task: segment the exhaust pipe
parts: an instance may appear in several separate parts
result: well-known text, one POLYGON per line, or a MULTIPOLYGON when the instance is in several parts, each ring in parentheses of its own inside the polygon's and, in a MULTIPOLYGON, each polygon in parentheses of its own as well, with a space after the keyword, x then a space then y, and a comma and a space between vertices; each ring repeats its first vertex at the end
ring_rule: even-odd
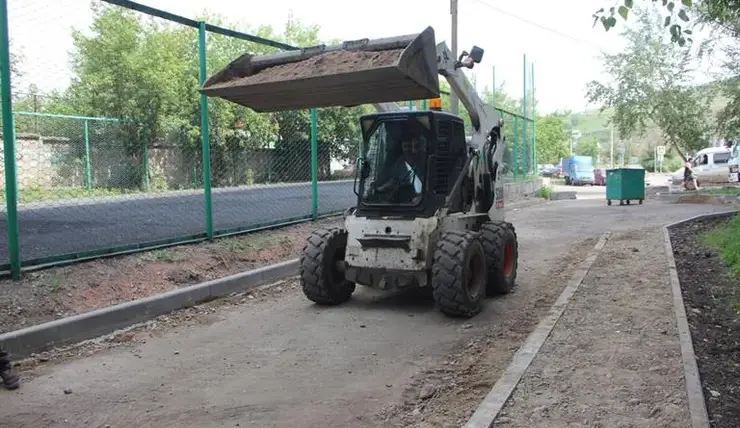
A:
POLYGON ((349 106, 440 97, 435 37, 433 27, 428 27, 418 34, 370 40, 363 39, 330 46, 323 45, 269 55, 255 56, 245 53, 208 79, 199 91, 205 95, 224 99, 260 112, 339 106, 349 106))

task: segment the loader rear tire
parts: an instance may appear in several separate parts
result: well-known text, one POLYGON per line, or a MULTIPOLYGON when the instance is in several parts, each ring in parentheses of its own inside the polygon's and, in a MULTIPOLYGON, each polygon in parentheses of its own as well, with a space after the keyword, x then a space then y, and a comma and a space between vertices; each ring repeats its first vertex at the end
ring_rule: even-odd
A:
POLYGON ((299 272, 302 291, 309 300, 322 305, 337 305, 348 301, 357 286, 352 282, 345 279, 344 273, 337 268, 337 262, 344 260, 345 251, 347 243, 347 232, 340 228, 314 230, 308 237, 299 262, 299 272))
POLYGON ((486 287, 486 295, 491 296, 508 293, 515 287, 518 265, 518 239, 513 224, 503 221, 491 221, 483 224, 481 228, 481 238, 486 255, 488 270, 488 279, 486 287))
POLYGON ((452 231, 443 234, 440 238, 435 249, 432 270, 432 283, 433 297, 441 312, 451 316, 466 317, 472 317, 481 311, 485 295, 485 288, 487 280, 487 274, 485 253, 478 234, 471 231, 462 232, 452 231))

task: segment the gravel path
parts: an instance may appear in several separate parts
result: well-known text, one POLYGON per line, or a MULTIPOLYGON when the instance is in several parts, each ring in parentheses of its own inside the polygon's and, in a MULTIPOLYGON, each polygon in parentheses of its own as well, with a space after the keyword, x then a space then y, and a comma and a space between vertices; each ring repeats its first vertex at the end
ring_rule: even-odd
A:
MULTIPOLYGON (((548 202, 512 210, 506 215, 516 226, 520 241, 520 273, 515 293, 487 301, 483 312, 469 321, 452 319, 439 314, 432 302, 411 293, 391 294, 360 289, 349 303, 333 308, 318 308, 306 300, 294 284, 264 298, 239 298, 235 304, 194 313, 118 339, 127 345, 91 351, 88 356, 39 363, 23 374, 35 376, 14 393, 0 392, 0 419, 5 427, 118 426, 277 427, 449 427, 462 425, 495 382, 514 353, 563 288, 570 273, 605 230, 628 231, 653 227, 723 207, 648 203, 642 206, 608 207, 601 200, 548 202)), ((583 362, 607 363, 619 374, 621 365, 656 366, 658 371, 643 379, 646 385, 671 370, 671 359, 646 363, 633 336, 641 325, 667 330, 666 336, 647 328, 641 333, 658 345, 669 339, 670 326, 648 324, 660 315, 657 303, 648 311, 635 309, 635 320, 624 320, 631 304, 657 302, 661 295, 637 281, 651 278, 648 264, 643 272, 613 278, 608 295, 618 299, 631 292, 624 302, 589 302, 597 312, 584 322, 611 342, 591 344, 598 353, 583 362), (619 350, 631 352, 611 354, 614 344, 624 342, 619 350), (626 332, 631 324, 633 334, 618 335, 615 330, 626 332)), ((626 242, 622 245, 638 246, 641 253, 627 253, 628 259, 613 257, 627 273, 646 264, 648 249, 626 242)), ((664 397, 643 396, 637 408, 649 414, 664 397)), ((659 417, 669 423, 670 407, 664 406, 659 417)), ((618 415, 626 410, 604 406, 618 415)), ((579 384, 584 392, 597 387, 579 384)), ((579 397, 576 387, 566 395, 579 397)), ((579 378, 585 383, 589 378, 588 371, 579 378)), ((571 346, 570 353, 585 352, 571 346)), ((664 353, 679 352, 666 346, 664 353)), ((643 231, 629 236, 638 240, 643 231)), ((569 340, 579 343, 576 335, 569 340)))
POLYGON ((564 427, 690 427, 677 330, 676 330, 662 228, 651 228, 613 235, 600 254, 561 318, 497 419, 498 425, 557 428, 564 427))

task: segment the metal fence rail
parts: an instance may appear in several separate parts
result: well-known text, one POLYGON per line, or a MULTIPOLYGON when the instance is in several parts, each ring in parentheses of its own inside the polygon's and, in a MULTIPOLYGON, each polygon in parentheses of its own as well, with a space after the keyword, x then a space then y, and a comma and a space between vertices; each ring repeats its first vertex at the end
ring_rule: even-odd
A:
MULTIPOLYGON (((93 4, 94 32, 75 38, 74 80, 65 91, 40 96, 12 86, 11 47, 16 42, 7 22, 43 13, 16 1, 8 14, 8 0, 0 0, 0 60, 4 180, 0 189, 6 203, 0 211, 0 249, 0 268, 17 278, 24 269, 135 251, 299 222, 339 212, 354 204, 352 163, 360 151, 359 115, 372 111, 371 107, 330 108, 262 114, 218 99, 209 99, 196 91, 206 78, 245 51, 258 54, 297 49, 290 44, 231 30, 212 23, 189 19, 126 0, 107 0, 93 4)), ((534 108, 525 102, 521 114, 502 109, 509 146, 510 177, 515 178, 535 174, 534 108)), ((426 101, 400 103, 409 108, 427 108, 426 101)), ((525 77, 524 100, 533 97, 525 77)), ((79 0, 79 9, 89 8, 87 0, 79 0)))

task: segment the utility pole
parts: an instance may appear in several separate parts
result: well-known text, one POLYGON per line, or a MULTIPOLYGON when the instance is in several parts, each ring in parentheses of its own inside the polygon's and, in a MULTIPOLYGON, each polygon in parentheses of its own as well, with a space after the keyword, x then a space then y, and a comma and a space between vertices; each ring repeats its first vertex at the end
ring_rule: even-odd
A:
POLYGON ((610 128, 610 167, 614 169, 614 132, 613 125, 611 125, 610 128))
MULTIPOLYGON (((458 27, 458 0, 450 0, 451 26, 451 47, 452 55, 456 61, 458 53, 457 49, 458 27)), ((453 89, 450 95, 451 112, 456 115, 458 114, 458 98, 453 89)))
POLYGON ((491 102, 495 108, 496 107, 495 103, 496 101, 496 75, 495 66, 496 65, 492 66, 493 86, 491 93, 492 93, 492 98, 491 102))

